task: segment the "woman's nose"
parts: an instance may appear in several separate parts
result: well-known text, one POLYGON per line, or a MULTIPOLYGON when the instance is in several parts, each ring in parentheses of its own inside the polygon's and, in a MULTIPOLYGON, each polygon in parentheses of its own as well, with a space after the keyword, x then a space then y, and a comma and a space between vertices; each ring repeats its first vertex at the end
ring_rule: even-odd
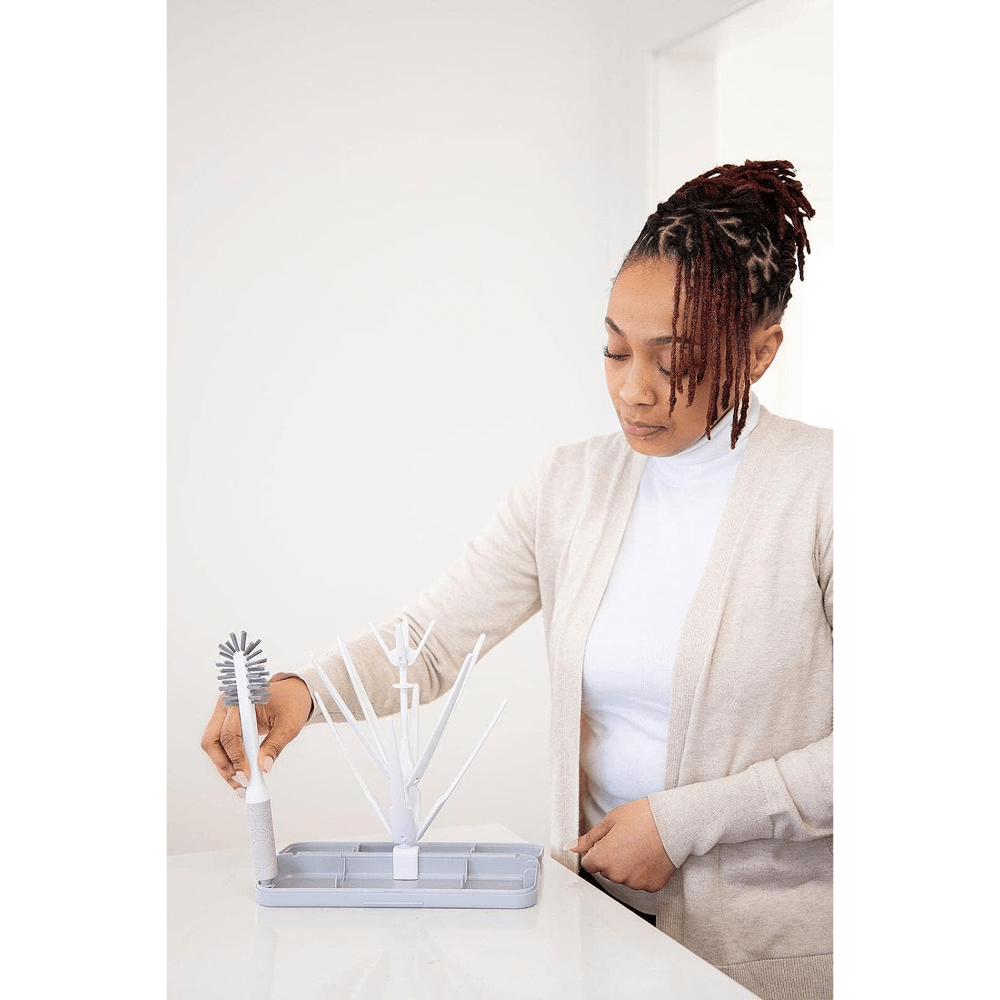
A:
POLYGON ((655 402, 656 398, 649 372, 644 365, 633 363, 629 367, 628 373, 619 391, 620 398, 629 405, 649 405, 655 402))

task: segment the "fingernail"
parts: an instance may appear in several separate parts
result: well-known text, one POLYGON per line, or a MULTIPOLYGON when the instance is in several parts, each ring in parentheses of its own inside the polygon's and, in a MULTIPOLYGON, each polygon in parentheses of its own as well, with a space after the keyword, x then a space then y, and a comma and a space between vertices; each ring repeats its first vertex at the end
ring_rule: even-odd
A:
POLYGON ((269 773, 273 765, 274 761, 273 757, 268 756, 263 759, 262 765, 262 771, 265 773, 269 773))
POLYGON ((236 797, 241 801, 245 800, 246 792, 244 788, 240 788, 235 790, 236 797))
POLYGON ((241 785, 245 788, 248 784, 248 780, 242 771, 237 771, 234 775, 234 779, 241 785))
POLYGON ((573 850, 578 842, 571 842, 573 843, 566 844, 563 849, 566 851, 570 851, 573 850))

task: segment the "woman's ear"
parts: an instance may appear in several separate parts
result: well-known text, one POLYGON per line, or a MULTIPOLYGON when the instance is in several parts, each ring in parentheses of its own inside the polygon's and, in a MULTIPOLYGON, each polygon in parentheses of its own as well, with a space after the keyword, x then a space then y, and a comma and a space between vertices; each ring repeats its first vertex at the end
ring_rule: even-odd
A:
POLYGON ((783 340, 783 331, 779 323, 775 323, 758 330, 752 333, 750 347, 750 377, 752 382, 756 382, 764 373, 772 362, 783 340))

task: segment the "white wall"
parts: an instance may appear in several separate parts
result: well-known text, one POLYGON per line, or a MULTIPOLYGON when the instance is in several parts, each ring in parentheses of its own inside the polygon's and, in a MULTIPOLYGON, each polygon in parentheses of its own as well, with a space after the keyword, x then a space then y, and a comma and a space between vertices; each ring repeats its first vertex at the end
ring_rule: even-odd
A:
MULTIPOLYGON (((605 301, 613 274, 649 211, 647 90, 650 53, 741 6, 720 0, 452 3, 173 1, 169 10, 170 184, 169 229, 169 851, 179 852, 245 845, 244 812, 197 746, 216 693, 214 646, 229 630, 245 628, 262 637, 273 669, 297 669, 306 658, 392 614, 455 557, 515 481, 556 444, 615 429, 599 359, 605 301)), ((443 824, 500 821, 527 838, 547 839, 547 676, 539 621, 534 619, 487 657, 472 681, 426 785, 428 799, 441 789, 504 695, 511 699, 503 719, 440 819, 443 824)), ((377 832, 376 824, 328 732, 314 725, 288 747, 269 780, 279 842, 377 832)))

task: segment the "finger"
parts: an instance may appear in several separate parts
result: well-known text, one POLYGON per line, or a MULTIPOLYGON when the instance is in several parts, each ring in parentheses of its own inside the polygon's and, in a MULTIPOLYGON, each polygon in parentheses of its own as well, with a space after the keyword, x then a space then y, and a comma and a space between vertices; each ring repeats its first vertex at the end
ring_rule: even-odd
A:
MULTIPOLYGON (((230 762, 233 776, 239 771, 244 777, 244 784, 249 771, 244 749, 239 709, 231 706, 227 711, 222 726, 219 739, 222 747, 230 762)), ((230 783, 234 788, 240 786, 238 780, 234 778, 230 783)))
POLYGON ((295 718, 291 717, 289 713, 284 713, 276 719, 260 746, 258 757, 258 765, 264 773, 269 773, 274 762, 290 741, 298 735, 302 727, 295 718))
POLYGON ((205 729, 201 743, 201 747, 209 757, 221 776, 233 789, 241 787, 234 777, 236 770, 230 757, 221 740, 223 726, 225 722, 228 709, 220 699, 217 703, 212 715, 205 729))
POLYGON ((607 880, 618 883, 623 881, 620 851, 613 846, 610 839, 606 836, 580 858, 580 866, 592 874, 600 874, 607 880))
POLYGON ((567 849, 577 853, 585 853, 607 834, 613 824, 607 816, 595 826, 581 836, 575 845, 568 846, 567 849))

